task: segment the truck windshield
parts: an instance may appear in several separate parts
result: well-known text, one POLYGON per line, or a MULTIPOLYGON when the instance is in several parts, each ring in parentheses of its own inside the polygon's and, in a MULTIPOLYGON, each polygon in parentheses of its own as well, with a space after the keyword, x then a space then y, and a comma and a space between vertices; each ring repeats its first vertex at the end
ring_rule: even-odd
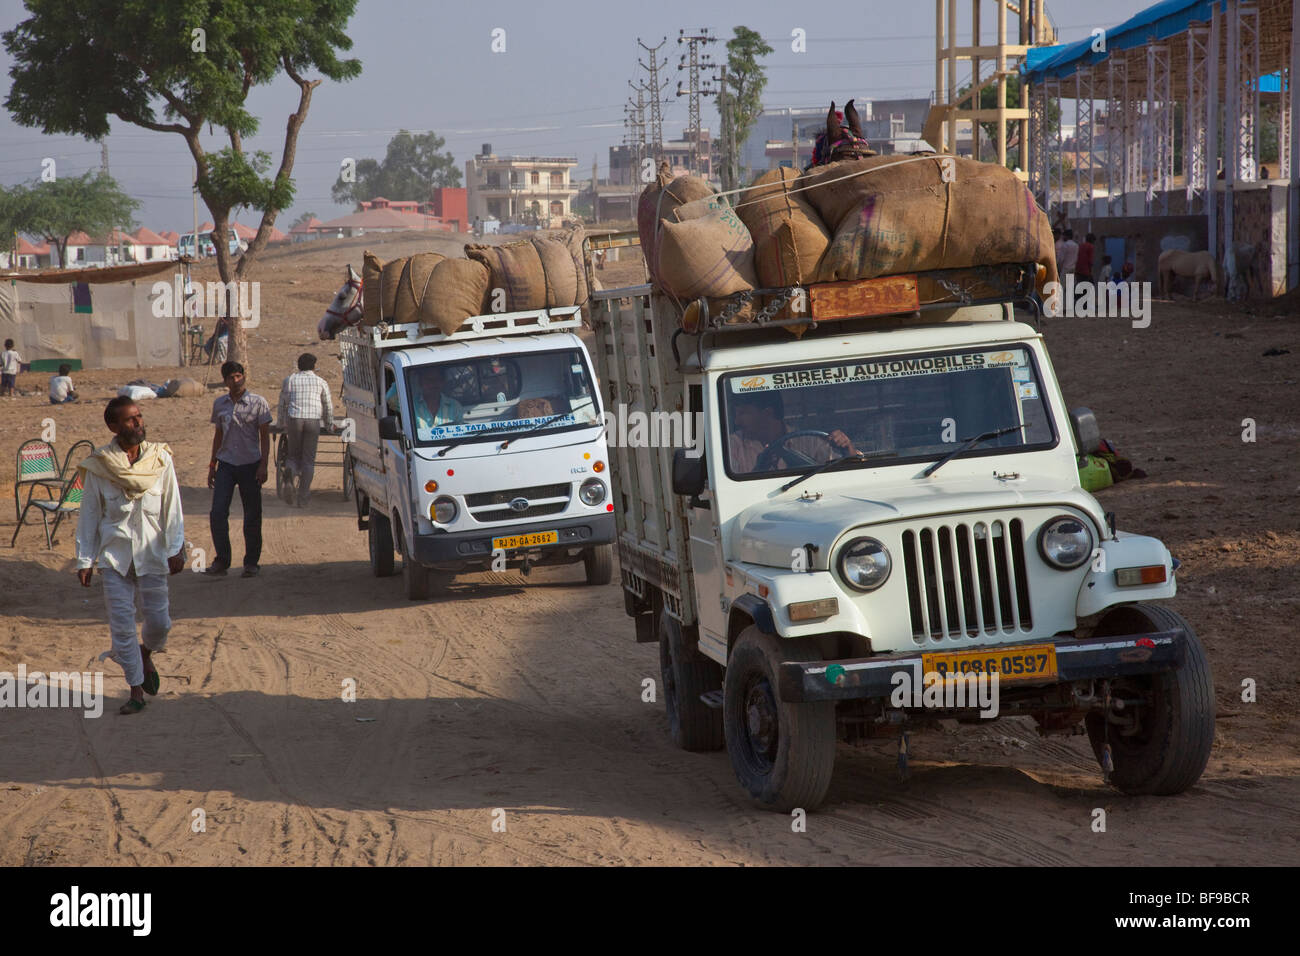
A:
POLYGON ((1004 454, 1053 446, 1056 435, 1032 352, 1027 347, 1014 346, 784 367, 726 375, 720 383, 724 419, 727 430, 726 471, 731 478, 758 478, 801 472, 827 461, 861 452, 869 460, 843 468, 879 466, 882 453, 888 465, 938 459, 974 436, 1015 425, 1024 426, 975 445, 957 457, 1004 454))
MULTIPOLYGON (((407 431, 419 446, 504 439, 528 430, 538 434, 576 429, 601 423, 586 358, 579 349, 542 352, 526 352, 415 367, 407 372, 410 406, 415 420, 407 431)), ((396 399, 395 391, 389 397, 391 411, 396 399)))

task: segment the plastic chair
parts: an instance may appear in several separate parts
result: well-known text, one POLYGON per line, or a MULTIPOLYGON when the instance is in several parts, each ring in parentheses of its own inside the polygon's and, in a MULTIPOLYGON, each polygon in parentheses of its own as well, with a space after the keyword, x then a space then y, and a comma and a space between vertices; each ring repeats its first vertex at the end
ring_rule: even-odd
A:
POLYGON ((41 514, 47 542, 47 548, 53 548, 53 536, 64 517, 80 510, 83 493, 83 477, 79 471, 72 480, 65 484, 58 500, 30 500, 27 507, 23 511, 11 542, 11 547, 15 546, 17 538, 23 527, 28 510, 33 506, 37 507, 41 514), (52 530, 49 521, 50 514, 56 516, 52 530))
POLYGON ((69 449, 60 472, 61 479, 66 482, 72 478, 71 468, 75 468, 77 464, 95 450, 95 443, 85 438, 74 443, 69 449), (78 456, 78 449, 83 447, 87 450, 78 456))
POLYGON ((39 488, 43 488, 51 500, 63 488, 64 480, 53 444, 41 439, 33 439, 24 442, 18 449, 14 495, 16 517, 20 517, 30 505, 34 492, 39 488), (27 506, 20 504, 20 494, 23 486, 27 486, 27 506))

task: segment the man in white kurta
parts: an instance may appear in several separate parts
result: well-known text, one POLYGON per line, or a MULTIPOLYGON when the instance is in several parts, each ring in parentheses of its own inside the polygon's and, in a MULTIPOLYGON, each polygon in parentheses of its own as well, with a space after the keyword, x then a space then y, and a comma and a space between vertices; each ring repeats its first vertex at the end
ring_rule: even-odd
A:
POLYGON ((116 437, 78 465, 84 488, 76 536, 77 577, 83 586, 90 586, 95 566, 101 570, 112 639, 111 657, 122 666, 132 694, 119 713, 136 714, 145 707, 144 693, 156 695, 161 681, 150 656, 164 649, 170 628, 167 576, 183 570, 184 529, 180 493, 170 449, 164 444, 147 442, 140 408, 126 397, 112 399, 105 410, 105 422, 116 437), (137 601, 143 616, 142 643, 137 645, 135 614, 137 601))

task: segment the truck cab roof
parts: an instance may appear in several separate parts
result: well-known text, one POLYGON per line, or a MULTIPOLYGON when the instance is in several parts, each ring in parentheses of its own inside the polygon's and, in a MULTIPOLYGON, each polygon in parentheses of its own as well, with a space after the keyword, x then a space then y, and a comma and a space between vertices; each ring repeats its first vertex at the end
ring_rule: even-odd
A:
POLYGON ((684 355, 685 367, 710 371, 754 368, 861 355, 902 354, 992 343, 1024 341, 1041 337, 1041 333, 1021 321, 977 321, 902 325, 874 331, 844 331, 841 335, 830 331, 826 334, 795 340, 767 337, 764 341, 742 344, 719 341, 702 350, 703 364, 696 354, 684 355))
POLYGON ((532 335, 519 335, 446 341, 433 345, 419 345, 393 350, 393 354, 402 356, 400 363, 405 366, 415 366, 507 354, 551 351, 568 348, 582 349, 583 345, 580 338, 572 332, 551 332, 532 335))

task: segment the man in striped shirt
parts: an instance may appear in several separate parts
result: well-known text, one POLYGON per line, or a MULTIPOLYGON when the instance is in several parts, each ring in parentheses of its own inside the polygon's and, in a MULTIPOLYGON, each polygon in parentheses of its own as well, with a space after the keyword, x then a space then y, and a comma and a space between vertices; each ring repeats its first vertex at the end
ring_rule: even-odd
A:
MULTIPOLYGON (((298 478, 296 505, 305 508, 309 501, 319 434, 323 423, 327 430, 334 426, 331 392, 327 382, 315 373, 316 357, 310 353, 303 353, 297 360, 298 371, 286 377, 282 384, 279 402, 278 418, 288 441, 288 467, 298 478)), ((289 487, 290 503, 295 503, 292 482, 289 487)))

